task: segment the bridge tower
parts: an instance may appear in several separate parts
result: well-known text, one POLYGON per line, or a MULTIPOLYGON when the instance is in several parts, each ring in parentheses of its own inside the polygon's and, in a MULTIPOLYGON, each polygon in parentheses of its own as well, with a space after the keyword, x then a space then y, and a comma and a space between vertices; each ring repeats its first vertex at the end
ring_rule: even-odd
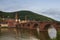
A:
POLYGON ((27 19, 27 14, 25 17, 25 22, 27 19))
POLYGON ((16 12, 15 17, 16 23, 18 20, 18 14, 16 12))

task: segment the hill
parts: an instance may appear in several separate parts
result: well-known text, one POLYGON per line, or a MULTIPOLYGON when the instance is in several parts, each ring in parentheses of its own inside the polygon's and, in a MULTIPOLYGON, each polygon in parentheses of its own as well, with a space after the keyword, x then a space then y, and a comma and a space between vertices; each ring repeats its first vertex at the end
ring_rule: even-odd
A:
POLYGON ((24 10, 24 11, 11 12, 10 13, 8 12, 4 12, 0 11, 0 17, 3 18, 3 17, 8 18, 14 18, 15 20, 15 15, 17 14, 18 15, 18 19, 25 20, 26 17, 27 20, 31 20, 42 21, 54 21, 54 19, 41 15, 38 14, 33 12, 24 10))

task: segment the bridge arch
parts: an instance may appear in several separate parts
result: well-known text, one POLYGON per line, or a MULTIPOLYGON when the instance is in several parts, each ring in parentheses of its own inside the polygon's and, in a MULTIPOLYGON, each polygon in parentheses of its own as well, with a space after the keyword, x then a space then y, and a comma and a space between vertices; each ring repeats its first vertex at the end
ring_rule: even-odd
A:
POLYGON ((33 28, 35 29, 40 28, 40 23, 39 22, 35 22, 32 27, 33 28))
POLYGON ((36 28, 40 25, 36 23, 35 23, 33 26, 33 28, 36 28))
POLYGON ((44 28, 44 30, 46 30, 47 31, 49 27, 50 29, 51 25, 52 24, 46 24, 44 28))

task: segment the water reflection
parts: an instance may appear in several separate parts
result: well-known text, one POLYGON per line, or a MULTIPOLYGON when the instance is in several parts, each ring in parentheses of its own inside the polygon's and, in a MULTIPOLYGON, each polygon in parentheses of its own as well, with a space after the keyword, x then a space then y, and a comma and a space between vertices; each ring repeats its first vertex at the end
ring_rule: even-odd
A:
POLYGON ((39 32, 39 34, 38 36, 37 30, 33 30, 25 29, 19 29, 18 33, 20 34, 17 34, 19 36, 16 36, 16 33, 14 30, 16 29, 14 28, 13 30, 13 27, 9 33, 8 28, 5 28, 3 32, 3 29, 0 37, 0 40, 50 40, 49 35, 48 37, 48 32, 46 31, 39 32), (19 38, 16 38, 17 37, 19 38))
POLYGON ((55 27, 51 25, 50 29, 49 27, 48 30, 48 34, 51 39, 56 39, 57 36, 57 32, 55 28, 53 28, 55 27))
MULTIPOLYGON (((19 29, 18 33, 19 31, 19 36, 16 36, 15 27, 13 30, 13 27, 9 33, 9 29, 7 28, 3 28, 1 31, 1 33, 0 40, 39 40, 37 36, 35 36, 37 32, 35 31, 37 30, 32 30, 34 31, 27 29, 19 29), (18 38, 17 39, 17 37, 18 37, 18 38)), ((18 35, 18 34, 17 33, 17 35, 18 35)))
POLYGON ((24 39, 29 40, 27 39, 32 40, 39 40, 37 36, 37 31, 36 30, 32 30, 24 29, 20 29, 20 35, 22 39, 24 39))

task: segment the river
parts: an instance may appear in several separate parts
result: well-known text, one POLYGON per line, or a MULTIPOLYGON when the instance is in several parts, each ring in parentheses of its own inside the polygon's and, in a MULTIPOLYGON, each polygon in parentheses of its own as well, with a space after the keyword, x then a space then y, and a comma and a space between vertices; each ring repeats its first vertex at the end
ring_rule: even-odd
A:
POLYGON ((24 29, 20 29, 18 30, 20 31, 16 32, 15 28, 10 29, 10 30, 7 28, 3 28, 1 29, 0 40, 50 40, 49 35, 48 37, 48 32, 46 31, 39 32, 39 33, 38 35, 37 30, 24 29))

